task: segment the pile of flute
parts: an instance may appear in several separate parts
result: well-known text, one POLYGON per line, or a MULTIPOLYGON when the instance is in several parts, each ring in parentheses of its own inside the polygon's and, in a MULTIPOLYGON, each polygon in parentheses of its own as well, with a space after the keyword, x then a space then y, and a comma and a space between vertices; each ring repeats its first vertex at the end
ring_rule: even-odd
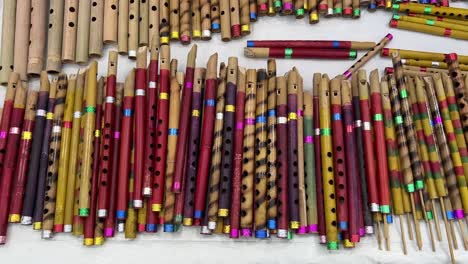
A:
POLYGON ((464 40, 468 40, 468 9, 464 8, 460 8, 437 6, 427 4, 405 3, 394 4, 392 9, 396 12, 389 23, 390 27, 425 33, 435 35, 464 40), (407 13, 405 15, 397 14, 397 12, 407 13))
MULTIPOLYGON (((466 179, 468 173, 467 128, 466 88, 455 53, 445 56, 450 72, 421 77, 408 74, 403 67, 398 53, 393 53, 393 73, 379 79, 377 69, 370 73, 369 83, 364 69, 331 79, 318 73, 313 76, 313 94, 304 90, 303 79, 295 67, 284 76, 277 76, 275 61, 269 59, 267 69, 243 69, 234 57, 218 66, 217 53, 210 56, 206 68, 196 68, 197 47, 193 46, 188 55, 185 73, 178 71, 177 60, 170 58, 170 46, 151 47, 150 63, 147 67, 147 47, 138 48, 135 70, 126 75, 125 84, 116 83, 117 51, 109 52, 108 77, 97 78, 97 62, 73 75, 61 74, 50 82, 45 71, 41 76, 41 90, 29 92, 17 73, 11 73, 0 124, 0 243, 6 243, 7 222, 20 222, 42 232, 42 238, 51 238, 54 233, 69 232, 84 237, 84 245, 99 245, 118 231, 133 239, 138 232, 156 232, 158 224, 167 232, 176 232, 183 226, 201 226, 201 234, 226 233, 232 238, 245 237, 267 238, 273 235, 282 238, 291 238, 293 234, 319 233, 321 243, 327 243, 328 249, 337 249, 341 240, 345 247, 353 247, 364 235, 373 233, 376 223, 379 246, 383 236, 389 249, 389 222, 393 222, 392 215, 405 216, 410 239, 415 229, 418 248, 423 248, 419 222, 423 218, 429 226, 433 251, 435 246, 432 224, 435 220, 437 239, 442 240, 438 217, 443 216, 452 258, 452 247, 458 248, 454 226, 458 221, 464 246, 468 247, 464 219, 468 206, 466 179), (437 212, 438 200, 443 213, 437 212)), ((406 254, 405 233, 400 219, 403 248, 406 254)))

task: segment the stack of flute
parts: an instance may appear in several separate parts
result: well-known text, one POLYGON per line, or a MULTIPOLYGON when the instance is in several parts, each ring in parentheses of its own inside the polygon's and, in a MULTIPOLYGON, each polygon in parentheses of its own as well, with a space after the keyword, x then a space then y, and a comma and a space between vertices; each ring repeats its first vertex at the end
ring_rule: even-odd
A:
MULTIPOLYGON (((291 238, 293 234, 317 233, 329 249, 337 249, 341 240, 345 247, 353 247, 365 234, 372 234, 376 223, 379 246, 383 236, 389 249, 388 223, 393 221, 392 214, 406 217, 410 239, 415 229, 418 248, 423 248, 419 222, 423 218, 429 226, 433 251, 435 246, 432 224, 435 220, 437 239, 442 240, 438 217, 443 216, 450 249, 458 247, 454 226, 458 221, 464 246, 468 247, 464 219, 468 206, 466 179, 468 174, 467 129, 466 88, 455 53, 444 56, 450 71, 420 76, 405 69, 397 52, 393 53, 393 71, 379 80, 378 70, 372 71, 368 82, 364 69, 330 79, 327 75, 313 74, 313 94, 304 90, 303 78, 296 69, 277 77, 275 61, 269 59, 267 69, 243 69, 234 57, 218 66, 217 53, 210 56, 206 68, 196 68, 197 47, 193 46, 188 55, 185 73, 178 71, 177 60, 171 60, 169 45, 152 46, 148 67, 146 46, 138 49, 135 69, 126 76, 125 84, 116 83, 117 51, 109 52, 108 77, 97 78, 97 63, 93 62, 88 68, 68 77, 63 74, 49 82, 46 73, 41 74, 41 90, 29 92, 17 73, 11 73, 0 124, 0 161, 3 165, 0 180, 0 243, 6 243, 7 222, 20 222, 42 232, 42 238, 51 238, 53 233, 70 232, 84 237, 84 245, 100 245, 117 231, 125 231, 126 238, 135 238, 137 232, 156 232, 159 224, 167 232, 177 232, 181 226, 201 226, 201 234, 226 233, 232 238, 247 237, 267 238, 274 234, 281 238, 291 238), (437 212, 437 200, 443 212, 437 212)), ((405 232, 401 231, 403 248, 406 254, 405 232)))
POLYGON ((394 4, 392 9, 396 12, 400 12, 407 13, 407 15, 394 14, 390 22, 390 27, 430 34, 440 36, 464 40, 468 40, 468 9, 440 6, 435 6, 427 4, 404 3, 400 4, 394 4))

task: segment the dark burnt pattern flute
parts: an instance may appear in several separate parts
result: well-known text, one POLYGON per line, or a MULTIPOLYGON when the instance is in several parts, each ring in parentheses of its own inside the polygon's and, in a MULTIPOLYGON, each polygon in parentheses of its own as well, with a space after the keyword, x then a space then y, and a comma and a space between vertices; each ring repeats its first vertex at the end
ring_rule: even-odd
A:
POLYGON ((160 48, 160 75, 159 94, 157 116, 156 147, 155 166, 154 164, 155 172, 153 183, 153 189, 151 201, 152 211, 156 212, 160 212, 162 208, 164 193, 164 188, 166 164, 167 137, 168 129, 169 103, 170 70, 170 49, 168 45, 162 45, 160 48))
POLYGON ((277 190, 278 194, 277 201, 278 206, 277 225, 277 236, 280 238, 288 238, 288 204, 287 200, 288 194, 288 161, 287 157, 288 153, 288 137, 287 114, 288 109, 287 100, 288 93, 287 92, 287 79, 283 76, 279 76, 276 81, 277 91, 276 89, 277 99, 277 104, 276 108, 277 114, 277 124, 276 128, 277 134, 277 141, 276 145, 277 151, 277 161, 278 185, 277 190))
POLYGON ((19 155, 14 177, 16 180, 12 190, 12 196, 10 204, 9 222, 13 223, 20 222, 24 194, 27 181, 27 174, 30 162, 30 156, 32 145, 32 135, 35 124, 35 118, 37 106, 38 95, 38 91, 32 91, 28 94, 25 113, 22 129, 21 138, 18 155, 19 155))
POLYGON ((203 103, 202 93, 202 89, 204 85, 205 72, 205 68, 196 68, 194 78, 194 88, 192 96, 190 125, 191 127, 188 142, 188 154, 186 164, 184 204, 183 223, 187 227, 193 225, 194 199, 198 159, 199 143, 200 137, 201 115, 203 103))
POLYGON ((220 194, 219 198, 218 211, 217 213, 219 217, 224 217, 229 220, 229 210, 231 202, 231 192, 233 168, 234 147, 235 125, 236 98, 237 86, 237 74, 238 62, 236 57, 229 57, 228 61, 225 100, 225 104, 223 118, 224 118, 223 131, 223 138, 221 166, 220 194))
POLYGON ((118 58, 116 51, 109 51, 108 68, 104 101, 104 117, 102 131, 102 147, 101 151, 99 183, 99 190, 97 210, 98 210, 97 214, 99 218, 104 218, 108 216, 110 179, 113 172, 113 158, 112 160, 114 150, 113 137, 115 122, 120 121, 115 119, 116 84, 116 78, 118 58))
POLYGON ((7 239, 8 218, 9 210, 9 205, 11 194, 11 187, 14 181, 13 177, 16 166, 18 147, 20 141, 22 124, 25 111, 26 103, 27 87, 24 87, 22 82, 19 82, 16 89, 12 112, 11 113, 11 118, 10 127, 8 133, 8 141, 6 147, 5 158, 3 166, 3 175, 0 182, 1 184, 0 191, 1 195, 0 200, 0 245, 5 244, 7 239))
POLYGON ((244 128, 244 121, 245 99, 246 77, 244 68, 239 67, 237 74, 236 108, 235 111, 235 122, 236 124, 234 134, 234 146, 233 171, 231 183, 231 196, 230 219, 231 229, 230 238, 239 238, 240 224, 241 202, 241 190, 243 167, 243 150, 244 128))

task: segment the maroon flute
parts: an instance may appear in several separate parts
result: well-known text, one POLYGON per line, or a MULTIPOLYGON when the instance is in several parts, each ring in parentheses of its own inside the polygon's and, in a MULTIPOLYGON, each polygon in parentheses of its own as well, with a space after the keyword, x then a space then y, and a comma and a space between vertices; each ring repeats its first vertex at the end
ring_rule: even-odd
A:
POLYGON ((356 50, 344 49, 321 49, 299 48, 281 48, 274 47, 270 48, 244 48, 244 56, 251 58, 282 58, 289 59, 293 58, 302 59, 350 59, 354 60, 356 58, 357 54, 356 50))

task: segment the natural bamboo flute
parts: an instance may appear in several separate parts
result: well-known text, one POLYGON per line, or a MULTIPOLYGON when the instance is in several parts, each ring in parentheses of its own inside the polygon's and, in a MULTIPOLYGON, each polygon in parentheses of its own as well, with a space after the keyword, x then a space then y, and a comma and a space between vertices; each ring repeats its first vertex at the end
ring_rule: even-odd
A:
POLYGON ((90 29, 89 36, 89 57, 101 57, 102 53, 103 43, 103 32, 104 0, 94 0, 91 5, 90 17, 91 16, 89 28, 90 29))
POLYGON ((0 84, 4 84, 8 83, 9 75, 13 71, 14 61, 14 48, 16 16, 16 10, 17 0, 7 0, 3 2, 2 30, 2 34, 1 39, 2 46, 0 52, 0 84))
POLYGON ((78 8, 79 5, 78 0, 65 1, 64 14, 63 31, 61 57, 62 62, 66 63, 75 61, 75 57, 77 37, 78 8))
MULTIPOLYGON (((39 76, 44 67, 44 54, 46 39, 46 29, 47 5, 45 1, 31 0, 31 22, 30 35, 29 37, 31 42, 29 46, 28 59, 28 64, 27 71, 28 75, 33 76, 39 76)), ((50 18, 52 27, 49 31, 51 32, 56 29, 53 29, 54 25, 54 15, 60 15, 60 11, 58 10, 58 14, 54 14, 52 13, 50 18)), ((60 60, 60 56, 58 56, 58 60, 60 60)))
POLYGON ((129 58, 135 59, 137 55, 138 44, 139 36, 139 1, 130 1, 128 5, 128 40, 128 54, 129 58))
POLYGON ((106 43, 116 43, 118 38, 118 12, 119 14, 118 5, 118 0, 105 0, 104 5, 104 11, 103 18, 104 16, 103 25, 103 42, 106 43))
MULTIPOLYGON (((150 0, 149 3, 149 12, 148 16, 149 16, 148 21, 149 33, 148 31, 149 42, 150 40, 149 45, 150 49, 154 46, 159 47, 159 14, 160 16, 159 9, 159 0, 150 0), (155 40, 155 36, 157 36, 156 38, 158 45, 154 45, 156 44, 152 41, 155 40)), ((120 31, 120 26, 119 29, 120 31)))
POLYGON ((14 40, 14 55, 13 68, 12 70, 19 74, 22 81, 27 81, 28 77, 27 78, 28 55, 30 35, 30 18, 31 0, 26 0, 24 1, 18 1, 16 8, 16 16, 14 40))
POLYGON ((138 39, 139 46, 148 46, 148 45, 150 41, 151 35, 149 35, 149 1, 145 0, 140 0, 139 11, 139 35, 139 41, 138 39))
POLYGON ((268 92, 267 96, 268 102, 267 136, 268 136, 267 143, 267 194, 266 198, 267 206, 267 228, 271 230, 276 229, 276 219, 278 214, 277 205, 277 169, 276 165, 277 151, 276 147, 277 141, 276 125, 277 121, 276 112, 276 104, 277 100, 276 89, 276 60, 268 60, 267 66, 268 88, 268 92))
POLYGON ((129 18, 129 1, 125 0, 119 0, 118 5, 118 33, 117 37, 118 49, 119 54, 127 54, 128 50, 128 46, 129 18))

